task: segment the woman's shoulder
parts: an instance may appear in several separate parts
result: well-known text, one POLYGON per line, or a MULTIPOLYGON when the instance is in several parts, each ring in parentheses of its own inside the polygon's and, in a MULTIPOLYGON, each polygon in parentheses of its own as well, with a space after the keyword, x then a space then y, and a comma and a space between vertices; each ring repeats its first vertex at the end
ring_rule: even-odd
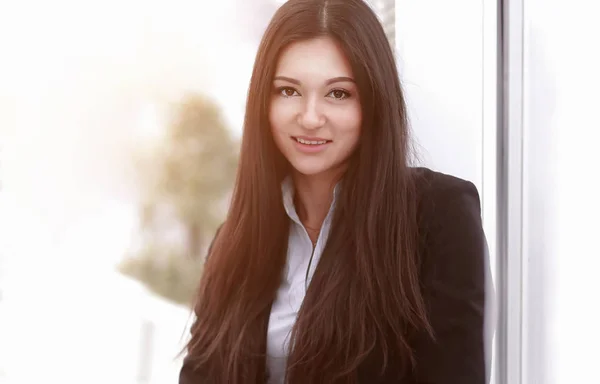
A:
POLYGON ((453 198, 459 195, 464 194, 471 195, 479 201, 479 195, 477 189, 474 184, 470 181, 454 176, 422 167, 416 167, 411 169, 416 188, 417 194, 420 200, 442 199, 453 198))
POLYGON ((473 183, 455 176, 435 171, 428 168, 420 167, 418 168, 412 168, 412 172, 415 185, 416 195, 418 202, 418 212, 421 225, 431 226, 436 224, 452 223, 456 224, 457 214, 466 213, 479 217, 481 213, 480 201, 480 197, 477 189, 473 183))
POLYGON ((419 230, 421 241, 426 250, 436 253, 445 253, 451 249, 459 253, 469 250, 481 252, 485 247, 485 238, 482 225, 480 196, 476 187, 472 182, 450 175, 424 168, 412 168, 418 202, 418 212, 419 230))

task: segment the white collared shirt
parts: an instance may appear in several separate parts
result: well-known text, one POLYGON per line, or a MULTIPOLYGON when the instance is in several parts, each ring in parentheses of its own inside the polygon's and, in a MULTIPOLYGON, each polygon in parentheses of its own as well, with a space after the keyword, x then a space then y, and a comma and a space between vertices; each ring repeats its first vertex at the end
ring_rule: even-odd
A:
POLYGON ((267 358, 266 362, 269 375, 269 384, 280 384, 284 382, 290 334, 308 287, 328 238, 338 187, 334 189, 333 201, 321 228, 317 242, 313 251, 313 244, 305 228, 299 218, 294 205, 294 188, 293 181, 289 177, 282 183, 283 203, 287 214, 291 220, 288 244, 287 259, 283 278, 272 306, 268 325, 267 340, 267 358), (307 274, 310 263, 310 269, 307 274))

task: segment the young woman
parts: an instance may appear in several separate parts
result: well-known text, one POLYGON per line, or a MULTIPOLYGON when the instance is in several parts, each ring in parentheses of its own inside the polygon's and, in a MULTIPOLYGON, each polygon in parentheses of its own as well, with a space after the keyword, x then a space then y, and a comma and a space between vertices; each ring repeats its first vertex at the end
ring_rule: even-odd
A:
POLYGON ((477 384, 486 382, 484 350, 484 323, 486 246, 480 216, 480 201, 472 183, 421 168, 412 168, 406 109, 393 54, 376 14, 361 0, 289 0, 277 11, 261 42, 250 84, 238 174, 229 212, 209 251, 195 306, 195 318, 179 384, 314 383, 366 383, 477 384))

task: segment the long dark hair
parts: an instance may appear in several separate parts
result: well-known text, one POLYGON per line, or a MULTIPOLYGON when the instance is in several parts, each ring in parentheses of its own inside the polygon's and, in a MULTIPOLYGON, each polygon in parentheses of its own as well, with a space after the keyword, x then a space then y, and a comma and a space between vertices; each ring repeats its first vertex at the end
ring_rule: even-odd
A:
POLYGON ((287 383, 337 382, 356 383, 359 366, 371 356, 377 356, 376 363, 382 371, 390 364, 399 364, 408 368, 414 361, 409 339, 413 333, 430 329, 419 285, 418 264, 417 201, 410 169, 409 133, 405 105, 393 54, 381 24, 369 6, 361 0, 289 0, 275 14, 264 35, 257 54, 249 88, 238 172, 231 203, 227 218, 214 242, 202 277, 194 310, 197 316, 187 348, 187 360, 218 383, 261 383, 265 377, 265 321, 281 281, 286 259, 289 222, 282 204, 281 183, 290 167, 274 143, 268 121, 269 103, 274 73, 280 51, 293 42, 325 36, 336 39, 351 65, 361 99, 363 122, 360 144, 352 157, 341 186, 330 236, 297 318, 291 337, 287 374, 287 383))

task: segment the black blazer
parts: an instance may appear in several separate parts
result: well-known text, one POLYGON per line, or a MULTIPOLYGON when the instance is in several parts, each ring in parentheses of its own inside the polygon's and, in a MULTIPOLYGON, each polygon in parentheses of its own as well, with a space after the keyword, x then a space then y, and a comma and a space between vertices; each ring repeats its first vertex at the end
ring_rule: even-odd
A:
MULTIPOLYGON (((362 384, 380 384, 483 384, 489 381, 486 373, 490 355, 486 349, 492 337, 485 334, 484 319, 489 298, 491 277, 488 261, 487 246, 482 226, 479 194, 472 183, 424 168, 415 168, 419 201, 420 250, 422 291, 435 335, 435 341, 425 334, 416 337, 413 343, 417 367, 408 375, 396 371, 393 361, 381 376, 372 361, 377 357, 371 355, 359 369, 362 384)), ((179 384, 196 384, 213 383, 210 379, 192 370, 185 359, 180 374, 179 384)), ((267 313, 264 321, 268 321, 267 313)))

